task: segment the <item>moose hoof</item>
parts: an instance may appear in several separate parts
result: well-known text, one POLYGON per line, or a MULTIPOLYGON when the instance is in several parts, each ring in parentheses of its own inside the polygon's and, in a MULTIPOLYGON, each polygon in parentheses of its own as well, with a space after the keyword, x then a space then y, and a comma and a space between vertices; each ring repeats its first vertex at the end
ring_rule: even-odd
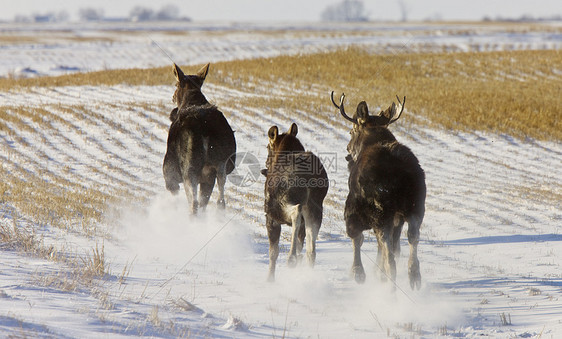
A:
POLYGON ((270 272, 268 275, 267 282, 271 283, 275 282, 275 274, 270 272))
POLYGON ((352 273, 356 282, 360 284, 364 283, 366 278, 365 272, 363 267, 361 266, 354 266, 352 269, 352 273))
POLYGON ((297 256, 293 255, 290 255, 288 259, 288 266, 291 268, 293 268, 297 266, 298 260, 297 256))
POLYGON ((307 255, 308 259, 308 263, 309 267, 313 268, 315 265, 315 255, 307 255))
POLYGON ((381 271, 380 274, 380 279, 382 283, 386 283, 388 279, 386 273, 387 272, 381 271))
POLYGON ((175 184, 166 183, 166 189, 172 193, 173 195, 177 195, 179 192, 179 188, 180 188, 178 184, 177 183, 175 184))
POLYGON ((222 210, 226 209, 225 208, 225 200, 221 199, 222 200, 218 200, 217 204, 219 209, 222 210))
POLYGON ((412 291, 414 288, 414 287, 419 290, 421 286, 421 275, 418 268, 417 270, 409 270, 409 276, 410 284, 412 291))

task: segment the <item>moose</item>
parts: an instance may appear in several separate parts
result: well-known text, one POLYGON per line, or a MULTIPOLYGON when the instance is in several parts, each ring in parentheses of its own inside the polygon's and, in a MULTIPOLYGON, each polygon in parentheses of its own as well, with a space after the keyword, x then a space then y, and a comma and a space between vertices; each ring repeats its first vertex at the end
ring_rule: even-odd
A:
POLYGON ((329 184, 327 174, 320 159, 311 152, 306 152, 302 144, 296 136, 298 132, 298 125, 293 123, 287 132, 280 134, 277 126, 272 126, 268 132, 268 156, 266 162, 266 168, 260 172, 266 177, 265 188, 265 200, 264 207, 266 215, 266 225, 269 241, 269 268, 268 281, 274 281, 276 264, 279 253, 279 241, 282 223, 292 226, 291 244, 288 260, 289 267, 295 267, 300 260, 304 242, 306 237, 306 252, 309 266, 314 266, 316 255, 316 240, 321 226, 323 211, 323 202, 328 190, 329 184))
POLYGON ((425 174, 416 157, 410 149, 397 141, 393 134, 389 131, 388 126, 398 120, 404 111, 405 96, 402 103, 397 96, 401 111, 396 115, 397 108, 395 103, 377 115, 370 115, 366 101, 360 102, 353 117, 347 115, 344 108, 345 93, 341 95, 339 106, 334 100, 332 91, 331 98, 333 104, 345 119, 353 123, 350 142, 347 147, 349 176, 348 182, 349 192, 346 200, 344 216, 346 224, 346 232, 351 239, 354 253, 352 273, 357 283, 364 283, 366 275, 361 260, 360 249, 364 240, 363 231, 371 229, 375 232, 378 245, 377 264, 383 271, 383 281, 388 277, 394 282, 396 275, 395 259, 400 253, 400 236, 404 222, 408 222, 408 238, 410 253, 408 265, 409 281, 412 289, 421 287, 421 277, 417 252, 420 228, 425 212, 425 199, 426 195, 425 174))
POLYGON ((201 88, 208 73, 210 64, 206 64, 194 75, 185 75, 178 65, 174 64, 173 70, 176 80, 176 89, 173 95, 173 101, 177 107, 173 109, 170 115, 171 124, 167 141, 167 149, 163 163, 163 171, 166 187, 173 194, 178 194, 179 184, 183 183, 187 199, 191 202, 191 213, 196 215, 199 207, 203 209, 207 206, 216 180, 218 184, 219 194, 217 205, 220 209, 225 209, 224 190, 227 174, 231 173, 235 166, 236 143, 234 133, 222 112, 214 105, 210 104, 202 93, 201 88), (198 201, 198 186, 200 186, 200 193, 198 201))

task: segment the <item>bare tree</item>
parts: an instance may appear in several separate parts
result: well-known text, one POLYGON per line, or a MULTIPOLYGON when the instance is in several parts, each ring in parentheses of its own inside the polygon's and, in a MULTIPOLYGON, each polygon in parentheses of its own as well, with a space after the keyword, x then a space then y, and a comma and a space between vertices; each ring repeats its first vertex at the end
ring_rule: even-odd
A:
POLYGON ((164 21, 169 20, 173 20, 178 19, 179 15, 179 9, 178 7, 174 5, 169 4, 164 6, 156 13, 155 18, 157 20, 162 20, 164 21))
POLYGON ((410 7, 406 2, 405 0, 398 0, 398 4, 400 9, 401 17, 401 21, 404 22, 408 21, 408 16, 410 11, 410 7))
POLYGON ((131 21, 149 21, 158 20, 162 21, 177 20, 189 20, 189 18, 180 18, 179 13, 179 9, 177 6, 169 4, 162 7, 160 10, 156 11, 150 8, 139 6, 134 7, 130 12, 129 17, 131 21))
POLYGON ((368 21, 368 16, 365 10, 363 1, 357 0, 344 0, 339 3, 329 6, 322 12, 321 17, 322 21, 330 21, 353 22, 357 22, 368 21))
POLYGON ((69 16, 67 12, 63 10, 63 11, 58 12, 36 13, 32 14, 30 21, 35 22, 61 22, 68 21, 69 16))
POLYGON ((153 10, 152 9, 140 6, 135 6, 130 12, 129 16, 131 21, 146 21, 153 20, 155 15, 153 10))
POLYGON ((99 21, 103 19, 104 17, 104 10, 100 8, 93 8, 87 7, 89 8, 81 8, 79 11, 79 17, 81 21, 99 21))

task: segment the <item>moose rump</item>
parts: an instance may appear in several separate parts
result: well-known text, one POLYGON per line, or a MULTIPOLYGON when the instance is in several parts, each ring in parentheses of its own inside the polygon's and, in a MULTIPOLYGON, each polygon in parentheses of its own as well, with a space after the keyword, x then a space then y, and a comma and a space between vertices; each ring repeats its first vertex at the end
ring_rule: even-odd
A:
POLYGON ((233 132, 228 122, 220 110, 216 106, 209 104, 200 90, 207 73, 209 65, 208 64, 201 69, 197 75, 184 75, 180 68, 176 65, 174 71, 178 82, 174 100, 178 107, 173 109, 170 115, 171 124, 168 135, 166 154, 163 163, 163 173, 166 184, 166 188, 174 194, 178 192, 180 183, 183 183, 187 198, 192 204, 191 213, 196 214, 199 207, 205 208, 209 200, 216 180, 219 188, 219 195, 218 204, 219 208, 225 208, 224 189, 227 174, 233 172, 235 161, 236 144, 233 132), (198 185, 200 192, 198 201, 198 185))
POLYGON ((269 140, 266 167, 262 172, 266 177, 265 190, 265 202, 266 224, 269 240, 269 270, 268 281, 274 281, 276 263, 279 253, 279 242, 282 224, 286 224, 292 227, 291 242, 288 260, 289 267, 295 267, 299 261, 305 239, 306 239, 306 252, 309 265, 313 267, 316 257, 316 240, 321 226, 323 211, 323 202, 329 186, 327 174, 319 158, 310 152, 306 152, 296 136, 298 128, 294 122, 287 133, 279 134, 277 126, 271 127, 268 133, 269 140))
MULTIPOLYGON (((375 233, 378 244, 377 265, 384 270, 384 274, 394 280, 396 275, 395 259, 400 253, 400 237, 404 221, 408 222, 408 239, 411 247, 411 253, 409 269, 411 284, 419 286, 420 279, 419 264, 416 253, 420 227, 424 213, 425 185, 423 179, 424 174, 415 158, 410 157, 411 152, 407 147, 396 142, 392 142, 383 146, 375 145, 364 150, 356 162, 350 165, 349 186, 349 193, 346 200, 344 217, 348 236, 353 240, 354 249, 358 249, 363 241, 363 231, 372 229, 375 233)), ((353 271, 358 282, 364 281, 365 275, 359 254, 355 253, 353 271)))

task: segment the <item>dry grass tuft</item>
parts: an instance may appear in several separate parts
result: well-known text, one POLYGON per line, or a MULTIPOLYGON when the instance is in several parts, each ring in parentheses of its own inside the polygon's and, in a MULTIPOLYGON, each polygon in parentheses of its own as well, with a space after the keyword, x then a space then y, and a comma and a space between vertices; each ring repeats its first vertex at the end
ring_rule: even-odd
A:
POLYGON ((180 298, 171 300, 170 304, 183 311, 190 312, 194 311, 198 312, 202 312, 202 310, 190 302, 181 297, 180 298))
POLYGON ((157 305, 154 305, 151 310, 151 312, 148 317, 148 321, 154 325, 156 327, 161 327, 162 325, 162 321, 159 316, 159 310, 157 305))
POLYGON ((106 273, 109 274, 109 266, 105 259, 104 245, 102 244, 101 251, 98 247, 97 243, 94 249, 93 247, 91 254, 87 254, 85 258, 82 258, 84 270, 84 275, 90 277, 103 277, 106 273))
POLYGON ((32 254, 38 257, 50 260, 58 260, 60 257, 60 253, 52 246, 45 246, 41 237, 37 236, 33 229, 29 230, 18 223, 16 216, 12 215, 12 227, 5 225, 0 225, 0 240, 4 247, 10 249, 32 254))
POLYGON ((503 313, 499 314, 502 327, 503 326, 507 326, 512 325, 511 318, 510 312, 509 314, 508 312, 506 316, 506 314, 502 312, 503 313))

